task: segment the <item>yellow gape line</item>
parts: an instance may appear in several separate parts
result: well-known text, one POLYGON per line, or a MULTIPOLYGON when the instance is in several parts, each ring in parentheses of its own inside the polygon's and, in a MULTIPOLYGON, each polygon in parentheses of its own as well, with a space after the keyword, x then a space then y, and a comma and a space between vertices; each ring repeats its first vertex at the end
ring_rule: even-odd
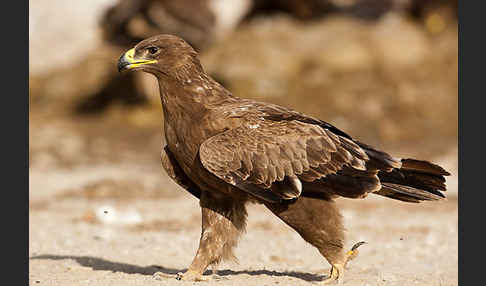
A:
POLYGON ((139 66, 147 64, 155 63, 158 61, 154 60, 143 60, 145 59, 140 60, 136 60, 134 59, 135 49, 133 48, 131 49, 125 53, 124 57, 127 62, 131 64, 126 67, 129 69, 134 68, 139 66))

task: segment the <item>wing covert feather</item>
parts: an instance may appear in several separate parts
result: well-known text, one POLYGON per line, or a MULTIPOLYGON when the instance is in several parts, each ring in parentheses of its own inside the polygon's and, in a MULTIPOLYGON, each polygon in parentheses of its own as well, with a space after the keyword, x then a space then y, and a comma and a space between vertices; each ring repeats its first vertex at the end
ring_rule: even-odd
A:
MULTIPOLYGON (((200 146, 199 154, 202 165, 209 171, 221 179, 237 187, 251 184, 270 192, 275 192, 281 197, 287 199, 299 196, 301 191, 298 187, 301 179, 308 182, 322 178, 330 174, 334 174, 340 170, 346 165, 359 170, 365 169, 366 162, 369 158, 365 151, 350 139, 335 134, 328 130, 317 125, 296 121, 286 121, 254 120, 234 129, 223 132, 208 139, 200 146), (275 182, 282 182, 286 177, 291 178, 291 182, 299 181, 292 190, 276 187, 275 182)), ((248 191, 248 187, 241 188, 248 191)))

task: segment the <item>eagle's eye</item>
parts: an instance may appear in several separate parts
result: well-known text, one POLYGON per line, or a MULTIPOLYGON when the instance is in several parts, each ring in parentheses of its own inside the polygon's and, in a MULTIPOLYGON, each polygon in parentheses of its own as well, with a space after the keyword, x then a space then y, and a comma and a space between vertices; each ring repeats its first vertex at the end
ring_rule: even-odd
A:
POLYGON ((160 48, 154 47, 149 47, 146 49, 150 52, 149 53, 153 55, 157 53, 159 49, 160 48))

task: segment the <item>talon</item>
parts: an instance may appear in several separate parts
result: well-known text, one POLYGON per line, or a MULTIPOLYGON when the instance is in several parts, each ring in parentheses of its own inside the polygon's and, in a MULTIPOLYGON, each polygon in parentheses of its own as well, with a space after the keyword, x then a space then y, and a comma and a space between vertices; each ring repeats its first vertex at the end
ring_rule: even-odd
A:
POLYGON ((353 245, 353 248, 352 246, 351 251, 354 251, 355 250, 360 246, 366 243, 365 241, 361 241, 353 245))
POLYGON ((355 258, 358 254, 358 248, 362 245, 366 243, 367 242, 361 241, 353 245, 353 247, 345 254, 347 255, 345 264, 345 266, 347 262, 355 258))

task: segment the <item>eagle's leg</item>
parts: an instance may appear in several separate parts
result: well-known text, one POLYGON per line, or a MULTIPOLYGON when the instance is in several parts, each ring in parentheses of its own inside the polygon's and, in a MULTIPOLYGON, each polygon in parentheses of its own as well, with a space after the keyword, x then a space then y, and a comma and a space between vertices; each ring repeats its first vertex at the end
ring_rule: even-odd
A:
POLYGON ((244 201, 239 200, 226 197, 218 197, 207 192, 203 191, 201 195, 200 203, 202 211, 202 231, 198 250, 191 264, 185 273, 179 273, 177 279, 197 281, 204 280, 203 274, 209 265, 216 264, 222 260, 227 259, 235 259, 233 253, 233 249, 236 245, 240 234, 243 233, 246 225, 246 218, 247 214, 244 201))
POLYGON ((303 197, 299 197, 296 201, 283 204, 273 204, 267 203, 265 204, 270 210, 287 224, 299 233, 303 239, 317 248, 320 252, 332 266, 330 275, 324 282, 326 283, 342 279, 345 265, 349 257, 352 257, 353 252, 345 252, 343 247, 344 235, 344 229, 341 216, 333 201, 322 199, 303 197))

